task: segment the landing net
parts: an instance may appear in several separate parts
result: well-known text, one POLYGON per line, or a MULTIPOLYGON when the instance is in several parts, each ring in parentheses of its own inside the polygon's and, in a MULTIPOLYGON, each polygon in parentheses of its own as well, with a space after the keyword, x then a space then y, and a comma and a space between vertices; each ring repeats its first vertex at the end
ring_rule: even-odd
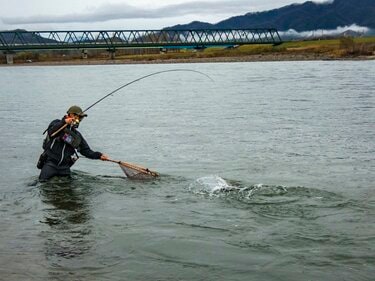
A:
POLYGON ((136 165, 128 163, 122 162, 118 162, 119 165, 122 170, 128 178, 137 179, 150 179, 155 178, 159 176, 159 174, 146 168, 136 165))

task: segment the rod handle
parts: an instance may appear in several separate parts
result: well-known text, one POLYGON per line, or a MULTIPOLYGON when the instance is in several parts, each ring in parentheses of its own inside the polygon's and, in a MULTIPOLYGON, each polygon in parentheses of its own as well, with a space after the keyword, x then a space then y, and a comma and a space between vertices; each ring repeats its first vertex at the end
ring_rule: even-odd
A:
POLYGON ((64 129, 69 125, 67 123, 65 124, 56 131, 50 135, 52 136, 50 137, 53 137, 64 129))

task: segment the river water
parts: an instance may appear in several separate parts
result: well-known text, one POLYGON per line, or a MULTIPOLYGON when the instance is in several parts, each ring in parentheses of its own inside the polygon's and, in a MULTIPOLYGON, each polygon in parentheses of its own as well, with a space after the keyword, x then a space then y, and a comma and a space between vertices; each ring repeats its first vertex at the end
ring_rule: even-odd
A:
POLYGON ((141 65, 0 67, 0 144, 0 225, 0 280, 328 280, 375 280, 375 61, 315 61, 311 62, 285 62, 141 65), (74 167, 72 179, 54 179, 47 183, 38 183, 35 164, 41 151, 42 133, 52 119, 61 118, 70 105, 77 104, 84 108, 118 87, 140 77, 154 72, 178 68, 198 70, 211 76, 214 82, 194 72, 172 72, 150 77, 129 86, 90 109, 87 118, 80 124, 80 130, 93 149, 104 152, 114 159, 141 164, 159 172, 162 176, 156 180, 144 181, 126 179, 117 164, 81 158, 74 167))

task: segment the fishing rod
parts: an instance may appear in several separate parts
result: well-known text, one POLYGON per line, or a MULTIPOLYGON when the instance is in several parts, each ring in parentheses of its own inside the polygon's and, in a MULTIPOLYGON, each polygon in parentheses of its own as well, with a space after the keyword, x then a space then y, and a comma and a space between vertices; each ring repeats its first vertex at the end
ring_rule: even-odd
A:
MULTIPOLYGON (((105 99, 110 96, 124 88, 130 85, 146 78, 164 73, 173 72, 192 72, 197 73, 206 77, 212 81, 214 81, 210 76, 202 72, 196 70, 186 69, 170 69, 172 70, 167 70, 155 72, 141 77, 127 83, 121 86, 107 94, 92 104, 83 111, 83 113, 84 113, 105 99)), ((68 126, 68 124, 66 124, 60 128, 51 135, 53 137, 68 126)))
POLYGON ((170 72, 194 72, 202 75, 208 78, 212 81, 214 81, 210 76, 202 72, 194 70, 188 69, 174 69, 170 70, 167 70, 155 72, 136 79, 123 85, 104 96, 94 103, 85 109, 83 112, 85 112, 94 106, 99 103, 103 100, 112 95, 118 91, 132 84, 149 77, 160 74, 170 72))

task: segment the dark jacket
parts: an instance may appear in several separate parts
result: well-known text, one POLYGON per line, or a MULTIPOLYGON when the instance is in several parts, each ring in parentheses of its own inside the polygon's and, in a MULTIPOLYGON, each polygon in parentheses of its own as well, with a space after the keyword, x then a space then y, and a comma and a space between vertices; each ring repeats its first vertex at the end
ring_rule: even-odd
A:
POLYGON ((51 122, 47 130, 48 136, 43 144, 43 148, 48 156, 47 162, 50 161, 59 166, 69 166, 73 165, 72 158, 75 153, 75 149, 81 154, 88 158, 93 159, 100 159, 102 153, 92 151, 86 141, 78 130, 72 126, 68 126, 67 129, 70 130, 80 138, 80 144, 75 148, 64 140, 66 136, 67 130, 63 130, 53 137, 50 136, 60 128, 65 125, 64 119, 60 120, 57 119, 51 122))

